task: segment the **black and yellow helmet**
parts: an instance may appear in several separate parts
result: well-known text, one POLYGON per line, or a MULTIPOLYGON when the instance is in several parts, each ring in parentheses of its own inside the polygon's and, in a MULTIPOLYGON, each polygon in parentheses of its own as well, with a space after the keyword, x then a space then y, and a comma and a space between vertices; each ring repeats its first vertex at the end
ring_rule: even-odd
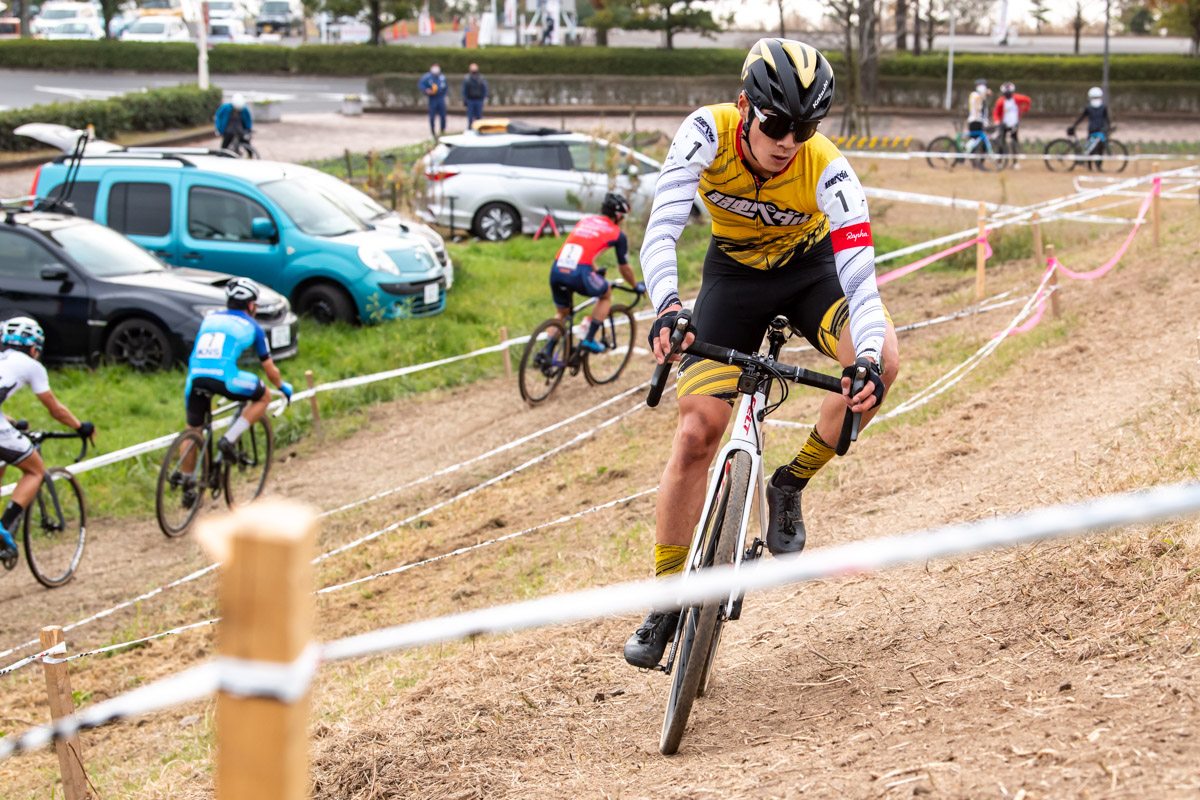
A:
POLYGON ((834 73, 828 61, 817 49, 796 40, 776 38, 763 38, 754 44, 747 56, 742 69, 743 90, 752 104, 763 112, 770 111, 797 121, 816 121, 825 117, 831 107, 834 91, 834 73))

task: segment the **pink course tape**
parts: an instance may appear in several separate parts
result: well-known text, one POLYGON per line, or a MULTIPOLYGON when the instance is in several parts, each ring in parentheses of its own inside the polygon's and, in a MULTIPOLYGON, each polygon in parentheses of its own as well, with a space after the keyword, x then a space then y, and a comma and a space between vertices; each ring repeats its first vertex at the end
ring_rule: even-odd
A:
POLYGON ((993 251, 986 237, 991 233, 991 229, 986 229, 984 236, 962 242, 947 249, 923 258, 919 260, 898 268, 878 277, 876 281, 877 285, 882 285, 914 272, 947 256, 981 243, 985 244, 985 258, 992 258, 993 251))
MULTIPOLYGON (((1067 268, 1055 258, 1047 258, 1047 270, 1043 277, 1056 269, 1065 276, 1077 280, 1096 280, 1111 271, 1124 255, 1144 220, 1145 215, 1154 196, 1161 192, 1161 178, 1156 177, 1153 181, 1153 187, 1143 200, 1139 209, 1132 229, 1113 257, 1096 269, 1086 272, 1075 272, 1067 268)), ((1045 308, 1045 294, 1040 294, 1035 312, 1028 320, 1009 332, 1011 334, 1024 333, 1035 327, 1042 318, 1045 308)), ((992 338, 1002 337, 1004 332, 997 332, 992 338)))

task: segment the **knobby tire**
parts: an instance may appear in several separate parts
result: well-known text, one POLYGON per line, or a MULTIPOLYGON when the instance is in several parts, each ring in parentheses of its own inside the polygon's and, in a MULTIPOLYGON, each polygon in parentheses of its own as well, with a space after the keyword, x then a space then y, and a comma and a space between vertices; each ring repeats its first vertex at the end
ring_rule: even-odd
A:
POLYGON ((223 471, 223 481, 227 505, 232 509, 243 507, 260 496, 268 477, 273 459, 273 430, 268 418, 263 417, 250 426, 239 438, 237 444, 239 464, 225 463, 223 471))
POLYGON ((631 358, 636 337, 636 321, 628 307, 620 305, 610 307, 610 311, 595 339, 606 347, 604 353, 586 353, 583 364, 583 371, 588 382, 593 385, 602 385, 613 382, 621 375, 631 358))
POLYGON ((1064 172, 1073 170, 1077 163, 1073 157, 1077 154, 1076 143, 1073 139, 1061 138, 1050 141, 1044 148, 1044 158, 1047 169, 1051 171, 1060 171, 1064 172))
POLYGON ((184 535, 195 517, 204 500, 204 495, 209 489, 209 462, 204 440, 200 433, 188 430, 179 434, 169 447, 161 466, 156 489, 156 514, 160 528, 165 535, 172 538, 184 535), (189 509, 183 506, 184 484, 180 465, 189 450, 197 455, 193 469, 192 487, 196 492, 196 500, 189 509))
POLYGON ((936 169, 952 169, 963 160, 956 140, 952 137, 940 136, 930 141, 927 147, 927 152, 944 154, 937 156, 926 156, 927 164, 936 169))
POLYGON ((531 405, 536 405, 546 400, 553 392, 561 380, 566 369, 567 355, 567 330, 564 323, 553 318, 543 321, 531 335, 522 354, 518 370, 518 378, 519 388, 522 398, 531 405), (545 347, 544 334, 558 337, 558 342, 552 354, 553 364, 546 369, 533 364, 535 354, 545 347))
POLYGON ((71 580, 82 558, 86 537, 86 507, 82 491, 75 477, 66 469, 54 468, 46 471, 44 480, 33 502, 25 513, 23 534, 27 563, 36 580, 47 588, 59 587, 71 580), (53 491, 46 485, 53 482, 53 491), (58 506, 53 501, 57 494, 58 506))
MULTIPOLYGON (((683 621, 663 724, 659 752, 668 756, 677 752, 694 701, 706 686, 719 638, 721 608, 729 598, 723 597, 683 609, 683 621)), ((751 468, 750 454, 736 450, 729 458, 729 469, 715 498, 715 506, 710 506, 704 514, 705 532, 698 543, 701 555, 699 569, 733 563, 736 548, 741 540, 741 525, 749 488, 751 468)), ((694 556, 689 554, 688 569, 697 569, 694 556)))

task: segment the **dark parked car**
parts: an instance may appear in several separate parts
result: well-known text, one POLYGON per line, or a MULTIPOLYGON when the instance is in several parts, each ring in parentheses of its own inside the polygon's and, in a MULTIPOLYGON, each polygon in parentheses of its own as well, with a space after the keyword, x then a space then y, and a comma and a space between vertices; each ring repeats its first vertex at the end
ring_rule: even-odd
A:
MULTIPOLYGON (((188 357, 203 315, 225 306, 223 285, 233 276, 204 270, 166 267, 160 260, 112 229, 81 217, 48 212, 17 212, 6 211, 0 224, 0 320, 24 314, 35 318, 46 331, 45 358, 49 361, 95 361, 101 358, 145 369, 165 368, 188 357)), ((297 320, 286 298, 263 286, 257 318, 266 333, 275 360, 297 353, 297 320)))

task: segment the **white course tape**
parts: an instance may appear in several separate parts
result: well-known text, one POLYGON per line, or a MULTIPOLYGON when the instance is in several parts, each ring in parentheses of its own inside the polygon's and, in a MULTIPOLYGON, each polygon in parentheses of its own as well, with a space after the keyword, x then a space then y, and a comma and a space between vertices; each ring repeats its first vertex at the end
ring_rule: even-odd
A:
MULTIPOLYGON (((898 201, 975 211, 979 207, 979 202, 965 199, 903 191, 891 190, 868 186, 863 186, 864 192, 868 198, 872 198, 898 201)), ((1014 212, 1019 211, 1021 207, 985 202, 985 208, 991 212, 1014 212)))
POLYGON ((8 674, 32 663, 44 660, 49 663, 58 663, 52 656, 66 653, 66 646, 65 642, 61 642, 52 647, 22 659, 4 668, 0 669, 0 675, 8 674))
POLYGON ((215 662, 219 675, 219 689, 239 697, 262 697, 290 704, 302 699, 308 692, 320 663, 320 647, 311 642, 294 661, 289 663, 264 662, 222 657, 215 662))

